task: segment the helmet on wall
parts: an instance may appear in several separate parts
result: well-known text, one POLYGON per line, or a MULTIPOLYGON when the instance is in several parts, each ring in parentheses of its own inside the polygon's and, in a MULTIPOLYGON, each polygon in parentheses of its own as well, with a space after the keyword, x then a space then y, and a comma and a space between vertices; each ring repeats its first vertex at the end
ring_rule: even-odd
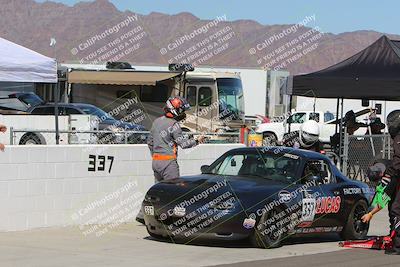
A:
POLYGON ((400 133, 400 110, 397 110, 390 112, 387 117, 387 121, 388 131, 392 138, 394 138, 396 135, 400 133))
POLYGON ((319 131, 319 126, 317 122, 313 120, 308 120, 301 125, 299 133, 300 137, 299 138, 300 143, 302 147, 309 147, 316 143, 319 139, 320 129, 319 131))
POLYGON ((179 121, 185 119, 186 116, 185 111, 190 109, 190 106, 188 102, 184 98, 177 96, 175 97, 171 97, 166 101, 166 105, 164 108, 165 116, 170 117, 168 118, 173 118, 179 121))

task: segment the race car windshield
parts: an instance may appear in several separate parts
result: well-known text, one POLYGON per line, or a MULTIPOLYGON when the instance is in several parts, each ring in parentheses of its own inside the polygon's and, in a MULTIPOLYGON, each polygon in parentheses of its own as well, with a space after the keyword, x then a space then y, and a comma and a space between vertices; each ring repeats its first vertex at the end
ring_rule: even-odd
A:
POLYGON ((241 153, 237 154, 232 154, 228 155, 224 158, 220 159, 217 163, 212 165, 209 171, 212 174, 233 177, 237 176, 240 177, 246 176, 247 177, 253 177, 261 179, 268 179, 291 184, 296 182, 298 180, 296 176, 299 172, 300 161, 298 157, 294 156, 290 157, 288 154, 260 153, 241 153))
POLYGON ((220 119, 229 118, 236 120, 241 120, 244 116, 244 102, 242 84, 240 79, 234 78, 218 78, 217 81, 218 92, 219 108, 219 115, 220 119))

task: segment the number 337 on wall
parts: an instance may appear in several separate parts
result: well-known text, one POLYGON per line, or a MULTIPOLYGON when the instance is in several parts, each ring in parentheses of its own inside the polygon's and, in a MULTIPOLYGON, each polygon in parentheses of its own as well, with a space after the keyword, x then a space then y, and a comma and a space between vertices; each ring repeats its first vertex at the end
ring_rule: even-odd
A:
POLYGON ((111 171, 114 159, 114 156, 107 156, 107 157, 103 155, 89 155, 89 164, 88 171, 92 172, 99 171, 105 171, 106 167, 106 159, 110 162, 109 165, 108 169, 108 173, 112 172, 111 171))

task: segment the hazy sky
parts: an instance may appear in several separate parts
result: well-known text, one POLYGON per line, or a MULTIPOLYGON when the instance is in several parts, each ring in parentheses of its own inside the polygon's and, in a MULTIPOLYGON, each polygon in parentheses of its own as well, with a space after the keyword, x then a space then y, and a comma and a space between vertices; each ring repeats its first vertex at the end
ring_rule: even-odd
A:
MULTIPOLYGON (((316 14, 316 22, 314 26, 318 26, 325 32, 330 32, 337 33, 358 30, 373 30, 387 33, 400 34, 400 29, 398 23, 400 5, 400 1, 396 0, 387 1, 383 0, 379 1, 367 0, 337 0, 333 1, 315 0, 245 0, 149 0, 110 0, 119 10, 130 10, 142 14, 147 14, 153 11, 169 14, 174 14, 186 11, 192 13, 198 17, 204 19, 211 19, 221 15, 226 14, 228 20, 247 19, 255 20, 262 24, 286 24, 295 23, 310 15, 316 14)), ((81 1, 77 0, 52 0, 64 3, 70 6, 81 1)), ((35 0, 38 2, 45 2, 42 0, 35 0)))

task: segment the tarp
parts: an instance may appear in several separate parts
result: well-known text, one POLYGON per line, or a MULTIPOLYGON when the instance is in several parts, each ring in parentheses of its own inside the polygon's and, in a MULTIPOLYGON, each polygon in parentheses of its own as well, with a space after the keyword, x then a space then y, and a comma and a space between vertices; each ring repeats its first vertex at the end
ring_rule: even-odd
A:
POLYGON ((288 94, 314 97, 329 98, 367 99, 386 100, 400 100, 400 41, 390 40, 387 36, 383 36, 363 50, 343 61, 327 68, 313 73, 302 75, 293 76, 292 87, 288 90, 288 94))
POLYGON ((14 43, 0 37, 0 81, 15 82, 27 82, 50 83, 57 83, 57 65, 54 59, 47 57, 29 49, 14 43))
POLYGON ((168 79, 177 76, 181 74, 181 72, 157 71, 146 71, 124 70, 97 70, 99 71, 91 70, 71 70, 68 74, 67 78, 69 83, 88 84, 104 84, 127 85, 156 85, 156 82, 168 79))

